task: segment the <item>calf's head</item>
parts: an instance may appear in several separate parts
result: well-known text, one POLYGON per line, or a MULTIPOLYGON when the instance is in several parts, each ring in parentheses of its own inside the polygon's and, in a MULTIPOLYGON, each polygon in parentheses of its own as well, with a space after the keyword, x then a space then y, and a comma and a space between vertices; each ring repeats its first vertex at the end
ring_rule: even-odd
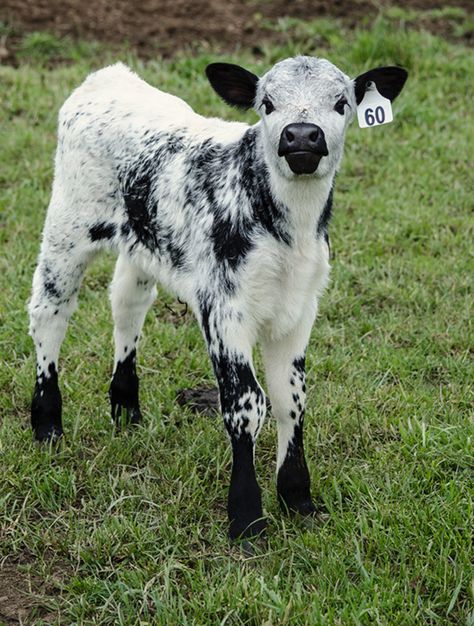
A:
POLYGON ((277 169, 282 176, 293 178, 301 175, 323 177, 333 173, 337 167, 342 156, 346 128, 353 117, 357 106, 363 99, 367 86, 373 82, 382 95, 392 100, 399 94, 407 78, 407 71, 398 67, 378 67, 352 79, 327 60, 308 56, 300 56, 280 61, 261 78, 239 66, 225 63, 212 63, 206 69, 206 74, 215 91, 229 104, 244 109, 255 108, 261 118, 263 149, 268 163, 277 169))

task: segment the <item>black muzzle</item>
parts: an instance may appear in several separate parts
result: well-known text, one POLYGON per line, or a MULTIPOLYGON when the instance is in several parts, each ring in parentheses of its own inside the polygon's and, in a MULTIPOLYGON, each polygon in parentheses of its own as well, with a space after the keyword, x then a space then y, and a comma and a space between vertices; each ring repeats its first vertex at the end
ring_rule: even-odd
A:
POLYGON ((316 125, 307 123, 297 123, 286 126, 283 130, 280 139, 278 151, 278 156, 284 156, 291 170, 296 174, 311 174, 315 172, 322 157, 328 155, 328 151, 323 130, 316 125))

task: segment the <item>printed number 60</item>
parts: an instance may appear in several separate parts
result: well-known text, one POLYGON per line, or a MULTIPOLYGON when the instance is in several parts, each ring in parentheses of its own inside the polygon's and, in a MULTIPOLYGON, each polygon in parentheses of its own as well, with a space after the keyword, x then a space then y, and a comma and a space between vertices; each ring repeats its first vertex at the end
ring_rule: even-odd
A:
POLYGON ((377 106, 374 113, 373 108, 367 108, 365 112, 365 120, 368 126, 373 126, 376 120, 379 125, 383 123, 385 119, 385 113, 383 107, 377 106))

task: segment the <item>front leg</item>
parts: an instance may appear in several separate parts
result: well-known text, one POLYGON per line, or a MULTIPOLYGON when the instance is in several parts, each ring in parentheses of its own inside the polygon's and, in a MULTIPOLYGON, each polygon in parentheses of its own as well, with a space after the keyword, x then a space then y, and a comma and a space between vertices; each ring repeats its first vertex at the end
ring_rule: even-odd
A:
POLYGON ((267 525, 263 515, 260 488, 257 481, 254 464, 254 451, 256 440, 265 416, 265 396, 255 377, 251 356, 251 344, 246 338, 246 328, 240 323, 232 323, 232 315, 223 315, 210 311, 204 311, 202 324, 215 374, 218 382, 221 409, 224 422, 232 447, 232 468, 228 500, 229 534, 231 539, 255 536, 261 534, 267 525))
POLYGON ((277 479, 277 491, 280 504, 285 511, 307 515, 314 513, 316 509, 311 498, 310 477, 305 457, 303 437, 304 418, 306 399, 305 368, 305 357, 301 355, 293 360, 292 367, 289 374, 291 401, 291 409, 285 415, 285 419, 279 419, 279 443, 277 479))
POLYGON ((278 341, 265 340, 262 344, 262 353, 264 360, 269 394, 273 412, 277 420, 278 436, 277 479, 277 493, 282 510, 305 515, 313 514, 316 510, 311 497, 310 484, 310 477, 305 457, 303 438, 304 418, 306 399, 305 364, 305 353, 314 315, 304 324, 291 334, 278 341))

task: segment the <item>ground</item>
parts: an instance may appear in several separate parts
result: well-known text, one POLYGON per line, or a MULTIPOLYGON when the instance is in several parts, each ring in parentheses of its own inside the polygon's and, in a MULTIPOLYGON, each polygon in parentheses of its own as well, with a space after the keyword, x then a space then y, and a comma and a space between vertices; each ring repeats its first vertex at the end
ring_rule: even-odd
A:
POLYGON ((237 114, 220 102, 204 79, 205 64, 218 58, 217 47, 205 45, 166 60, 138 59, 134 45, 123 49, 79 39, 63 40, 53 32, 26 34, 27 19, 3 30, 10 65, 0 66, 2 147, 0 166, 0 624, 240 624, 367 625, 474 625, 472 565, 473 495, 472 168, 473 129, 467 118, 466 96, 472 89, 474 56, 467 43, 473 22, 465 7, 422 12, 391 7, 358 25, 356 20, 283 20, 269 25, 269 41, 233 52, 231 59, 261 73, 276 60, 301 51, 324 54, 351 75, 380 64, 401 63, 411 76, 395 107, 394 124, 375 129, 351 128, 335 195, 335 217, 331 225, 332 277, 308 351, 307 456, 320 515, 310 524, 281 516, 275 495, 275 425, 269 414, 258 444, 257 469, 270 522, 267 544, 258 546, 252 558, 227 540, 225 503, 231 456, 219 416, 195 413, 176 402, 180 389, 212 384, 212 375, 201 336, 189 311, 162 292, 147 319, 139 359, 145 427, 115 436, 110 426, 107 394, 112 358, 111 321, 106 291, 114 260, 101 256, 86 275, 79 309, 70 326, 61 361, 66 437, 58 451, 33 444, 28 417, 34 374, 33 347, 27 333, 26 307, 51 185, 57 111, 66 96, 92 68, 122 57, 150 82, 185 98, 199 113, 253 121, 253 114, 237 114))
MULTIPOLYGON (((261 56, 266 45, 284 43, 289 17, 307 21, 326 19, 340 19, 346 26, 355 27, 374 19, 381 6, 372 0, 338 0, 332 2, 322 0, 143 0, 138 11, 133 2, 126 0, 96 0, 90 3, 79 0, 3 0, 0 10, 0 20, 9 25, 0 50, 0 59, 15 63, 18 50, 22 51, 22 39, 25 34, 40 31, 58 36, 100 41, 113 46, 123 46, 125 41, 142 58, 155 58, 159 55, 171 56, 184 49, 210 47, 231 51, 243 48, 251 48, 254 54, 261 56), (281 28, 273 27, 279 19, 281 28)), ((404 0, 395 6, 403 11, 403 20, 448 37, 455 35, 466 43, 474 40, 473 22, 466 26, 465 14, 472 15, 474 6, 471 0, 404 0)))

